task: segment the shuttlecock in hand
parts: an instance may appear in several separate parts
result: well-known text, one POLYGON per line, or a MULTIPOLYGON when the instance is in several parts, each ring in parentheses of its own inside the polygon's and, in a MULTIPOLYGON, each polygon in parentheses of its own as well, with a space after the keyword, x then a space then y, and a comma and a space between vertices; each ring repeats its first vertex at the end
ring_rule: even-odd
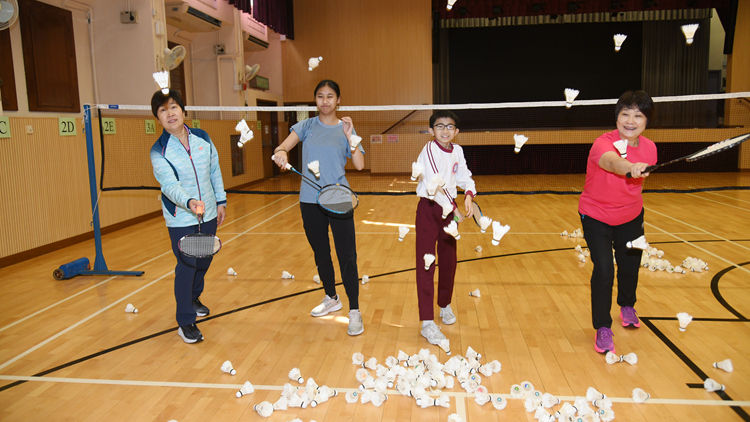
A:
POLYGON ((712 367, 716 368, 721 369, 727 372, 733 372, 733 365, 731 359, 727 359, 720 362, 714 362, 712 367))
POLYGON ((288 272, 284 270, 281 277, 283 279, 293 279, 294 277, 294 275, 293 275, 288 272))
POLYGON ((236 371, 229 360, 227 360, 222 364, 221 369, 223 372, 228 373, 233 376, 236 375, 236 371))
POLYGON ((613 144, 622 158, 627 158, 627 147, 628 145, 626 140, 622 140, 615 141, 613 144))
POLYGON ((424 259, 425 269, 425 270, 429 270, 431 268, 430 267, 435 260, 435 255, 431 254, 425 254, 423 258, 424 259))
POLYGON ((318 160, 314 160, 308 164, 308 169, 313 173, 317 180, 318 179, 320 178, 319 164, 318 160))
POLYGON ((399 226, 399 241, 403 241, 405 237, 408 233, 410 230, 410 228, 406 226, 399 226))
POLYGON ((493 236, 492 243, 494 246, 498 246, 503 236, 510 230, 510 226, 508 225, 503 226, 499 221, 492 222, 493 232, 493 236))
POLYGON ((615 34, 613 38, 614 38, 615 46, 615 52, 620 51, 621 47, 623 43, 627 37, 627 35, 621 34, 615 34))
POLYGON ((516 134, 514 134, 514 141, 515 145, 514 150, 515 153, 519 153, 524 144, 528 141, 529 138, 521 134, 522 135, 516 134))
POLYGON ((454 237, 457 240, 459 240, 461 236, 458 232, 457 227, 457 222, 455 221, 451 221, 448 226, 444 227, 443 230, 447 233, 454 237))
POLYGON ((239 398, 243 396, 244 395, 250 394, 254 392, 254 388, 252 384, 248 381, 246 381, 243 385, 241 389, 236 393, 236 397, 239 398))
POLYGON ((236 276, 237 274, 235 270, 231 267, 227 270, 227 275, 232 276, 236 276))
POLYGON ((350 137, 350 147, 351 151, 355 151, 357 147, 361 142, 363 138, 357 135, 353 134, 350 137))
POLYGON ((686 44, 691 45, 693 42, 695 33, 699 27, 699 24, 688 24, 686 25, 682 25, 681 28, 684 35, 686 39, 686 44))
POLYGON ((566 88, 564 92, 565 93, 566 101, 566 108, 571 108, 575 99, 579 93, 579 90, 572 89, 568 88, 566 88))
POLYGON ((242 147, 249 140, 253 139, 254 135, 252 131, 249 127, 243 118, 235 127, 236 131, 240 132, 240 139, 238 142, 238 146, 242 147))
POLYGON ((687 313, 682 312, 676 315, 678 319, 680 332, 681 331, 685 332, 687 327, 692 321, 693 317, 687 313))
POLYGON ((646 393, 645 391, 639 388, 635 388, 632 393, 633 400, 637 403, 643 403, 650 398, 650 394, 646 393))
POLYGON ((131 303, 129 303, 126 305, 125 312, 128 313, 138 313, 138 309, 134 307, 131 303))
POLYGON ((492 225, 493 221, 492 219, 486 216, 481 216, 480 219, 480 229, 481 233, 486 233, 486 230, 492 225))
POLYGON ((475 297, 480 298, 481 296, 480 289, 477 289, 473 291, 468 294, 472 297, 475 297))
POLYGON ((169 75, 169 71, 162 71, 153 73, 153 77, 161 89, 162 94, 167 95, 170 93, 169 87, 169 82, 170 80, 169 75))
POLYGON ((645 250, 650 247, 649 246, 648 242, 646 240, 645 236, 642 235, 634 240, 626 242, 626 247, 630 249, 634 248, 637 249, 645 250))
POLYGON ((413 162, 412 165, 412 169, 411 180, 416 181, 420 175, 424 173, 424 165, 421 164, 417 162, 413 162))

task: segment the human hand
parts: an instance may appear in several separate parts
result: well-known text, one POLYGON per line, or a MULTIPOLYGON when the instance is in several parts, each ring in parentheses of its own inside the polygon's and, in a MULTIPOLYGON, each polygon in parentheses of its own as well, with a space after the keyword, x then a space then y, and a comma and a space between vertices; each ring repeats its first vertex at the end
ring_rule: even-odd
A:
POLYGON ((459 223, 463 222, 465 218, 465 216, 461 213, 457 207, 453 209, 453 212, 455 221, 456 221, 459 223))
POLYGON ((217 226, 221 226, 221 225, 225 219, 226 215, 226 206, 224 205, 219 205, 217 208, 217 226))
POLYGON ((633 163, 630 170, 630 174, 632 178, 643 178, 647 177, 651 174, 647 172, 644 172, 648 165, 647 163, 633 163))
POLYGON ((202 201, 191 199, 188 204, 190 208, 191 211, 197 215, 201 215, 204 213, 205 209, 205 203, 202 201))
POLYGON ((465 198, 465 202, 466 218, 469 218, 473 216, 473 210, 474 212, 473 203, 473 197, 470 195, 466 195, 465 198))
POLYGON ((343 123, 343 129, 347 139, 351 139, 350 138, 353 132, 353 123, 351 118, 349 117, 342 117, 341 119, 343 123))
POLYGON ((283 170, 287 170, 288 159, 288 155, 287 151, 283 150, 277 150, 272 157, 273 161, 283 170))

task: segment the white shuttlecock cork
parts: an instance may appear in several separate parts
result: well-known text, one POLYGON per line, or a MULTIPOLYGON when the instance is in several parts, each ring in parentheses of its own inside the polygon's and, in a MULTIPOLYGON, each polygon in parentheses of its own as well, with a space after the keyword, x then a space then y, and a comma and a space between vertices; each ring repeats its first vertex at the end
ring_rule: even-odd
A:
POLYGON ((254 388, 252 384, 248 381, 246 381, 241 388, 236 394, 236 397, 239 398, 245 395, 250 394, 254 392, 254 388))
POLYGON ((369 282, 369 276, 367 275, 363 275, 361 280, 361 284, 363 285, 369 282))
POLYGON ((423 174, 425 169, 423 164, 417 162, 413 162, 412 165, 412 171, 411 178, 412 182, 417 180, 419 176, 423 174))
POLYGON ((620 51, 621 47, 623 43, 626 39, 628 35, 622 34, 615 34, 613 38, 614 40, 615 46, 615 50, 616 52, 620 51))
POLYGON ((525 394, 529 395, 530 394, 534 392, 534 389, 533 384, 528 381, 523 381, 520 385, 525 394))
POLYGON ((270 417, 274 410, 274 405, 267 401, 263 401, 253 406, 253 409, 262 417, 270 417))
POLYGON ((504 410, 507 405, 507 400, 499 396, 491 396, 491 401, 493 405, 493 407, 497 410, 504 410))
POLYGON ((626 140, 622 140, 615 141, 613 144, 622 158, 627 158, 627 147, 628 145, 626 140))
POLYGON ((681 331, 685 332, 687 327, 693 319, 693 317, 687 313, 682 312, 676 315, 678 319, 680 332, 681 331))
POLYGON ((227 275, 232 276, 236 276, 237 274, 235 270, 231 267, 227 270, 227 275))
POLYGON ((461 236, 459 235, 457 227, 458 227, 457 223, 454 219, 447 226, 443 228, 444 231, 452 236, 457 240, 459 240, 461 236))
POLYGON ((716 368, 721 369, 727 372, 733 372, 733 365, 731 359, 727 359, 720 362, 714 362, 712 367, 716 368))
POLYGON ((528 141, 529 138, 521 134, 522 135, 516 134, 514 134, 514 151, 516 154, 519 153, 524 144, 528 141))
POLYGON ((320 284, 321 281, 319 275, 315 274, 317 275, 313 276, 313 282, 317 283, 315 284, 320 284))
POLYGON ((423 258, 424 259, 425 269, 425 270, 429 270, 431 268, 430 267, 435 260, 435 255, 431 254, 425 254, 423 258))
POLYGON ((442 219, 446 219, 448 215, 452 212, 453 212, 454 207, 452 202, 448 202, 446 203, 442 203, 440 204, 442 209, 442 219))
POLYGON ((311 161, 313 162, 308 163, 308 168, 314 175, 316 179, 320 179, 319 165, 319 161, 317 160, 311 161))
POLYGON ((294 277, 294 275, 293 275, 288 272, 284 270, 281 277, 283 279, 293 279, 294 277))
POLYGON ((125 312, 128 313, 138 313, 138 309, 134 307, 131 303, 129 303, 126 305, 125 312))
POLYGON ((480 229, 481 233, 486 233, 486 230, 492 225, 493 221, 492 219, 486 216, 481 216, 480 219, 480 229))
POLYGON ((570 88, 566 88, 564 92, 565 93, 566 101, 566 108, 571 108, 575 99, 579 93, 579 90, 572 89, 570 88))
POLYGON ((481 246, 477 246, 475 249, 476 252, 482 252, 482 250, 483 250, 481 246))
POLYGON ((406 235, 409 233, 410 229, 409 227, 405 226, 399 226, 399 241, 403 241, 406 235))
POLYGON ((227 360, 222 364, 221 369, 223 372, 228 373, 233 376, 236 375, 236 371, 229 360, 227 360))
POLYGON ((323 59, 321 55, 317 57, 311 57, 308 61, 308 70, 311 71, 318 66, 323 59))
POLYGON ((693 42, 695 33, 699 27, 699 24, 687 24, 681 26, 682 31, 686 39, 686 44, 690 46, 693 42))
POLYGON ((500 241, 505 234, 511 229, 509 225, 502 226, 500 222, 494 220, 492 223, 493 230, 493 234, 492 245, 497 246, 499 245, 500 241))
POLYGON ((292 369, 291 369, 288 375, 290 380, 295 381, 301 384, 305 383, 304 382, 304 378, 302 376, 301 378, 301 373, 299 368, 294 368, 292 369))
POLYGON ((356 150, 358 145, 361 143, 362 139, 363 138, 355 134, 350 135, 350 148, 352 152, 356 150))
POLYGON ((723 391, 725 390, 725 386, 717 382, 710 378, 707 378, 704 382, 704 387, 706 391, 711 392, 719 391, 723 391))
POLYGON ((480 289, 477 289, 473 291, 468 294, 472 297, 477 297, 477 298, 481 297, 480 289))
POLYGON ((352 364, 357 365, 362 365, 364 361, 364 356, 362 353, 356 352, 352 355, 352 364))
POLYGON ((639 388, 635 388, 632 392, 632 396, 633 400, 637 403, 643 403, 650 398, 650 394, 639 388))
POLYGON ((594 388, 590 386, 587 390, 586 396, 587 400, 593 402, 594 400, 598 400, 605 399, 606 395, 602 393, 601 393, 594 388))
POLYGON ((169 94, 169 84, 170 80, 169 75, 169 71, 165 70, 166 71, 162 71, 153 73, 153 77, 161 89, 162 94, 167 95, 169 94))
POLYGON ((634 249, 632 248, 638 249, 645 250, 650 247, 649 246, 649 245, 644 235, 641 236, 633 240, 626 243, 626 247, 630 249, 634 249))

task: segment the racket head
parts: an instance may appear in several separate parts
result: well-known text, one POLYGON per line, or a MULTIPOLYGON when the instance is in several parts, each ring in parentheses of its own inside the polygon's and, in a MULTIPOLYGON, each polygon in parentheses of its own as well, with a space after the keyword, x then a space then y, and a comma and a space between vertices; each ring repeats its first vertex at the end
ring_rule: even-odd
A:
POLYGON ((726 150, 738 145, 750 139, 750 133, 739 135, 722 141, 711 145, 687 157, 685 161, 693 162, 726 150))
POLYGON ((323 187, 317 194, 317 203, 326 210, 333 213, 341 215, 353 212, 359 204, 358 196, 347 186, 339 184, 331 184, 323 187))
POLYGON ((221 240, 217 237, 211 234, 205 233, 193 233, 182 237, 178 242, 178 248, 183 255, 194 258, 204 258, 211 257, 220 251, 222 246, 221 240))
POLYGON ((475 200, 472 202, 473 210, 473 216, 472 216, 477 226, 481 228, 480 219, 483 215, 480 207, 475 200))

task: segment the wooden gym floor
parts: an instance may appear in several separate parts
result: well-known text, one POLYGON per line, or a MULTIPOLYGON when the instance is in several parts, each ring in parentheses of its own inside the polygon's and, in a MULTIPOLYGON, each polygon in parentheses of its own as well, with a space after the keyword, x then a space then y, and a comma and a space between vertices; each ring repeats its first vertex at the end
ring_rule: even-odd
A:
MULTIPOLYGON (((104 255, 111 270, 145 270, 143 277, 80 277, 56 282, 51 273, 59 265, 87 255, 93 261, 93 240, 4 268, 0 276, 0 421, 262 421, 252 407, 263 400, 275 402, 291 368, 299 367, 303 375, 343 392, 319 407, 275 412, 267 421, 443 421, 456 412, 466 421, 533 421, 520 400, 511 400, 505 410, 497 411, 489 404, 481 407, 458 386, 449 391, 451 408, 419 408, 412 399, 391 391, 385 405, 347 404, 342 393, 358 386, 350 356, 357 351, 380 362, 402 350, 412 355, 427 347, 445 363, 447 355, 421 338, 416 304, 414 230, 399 243, 397 225, 414 225, 416 196, 362 196, 356 215, 359 274, 370 276, 370 283, 360 286, 360 302, 365 324, 363 336, 347 336, 347 303, 341 286, 344 310, 316 319, 308 313, 323 297, 322 287, 312 281, 317 269, 304 235, 296 195, 232 195, 226 222, 218 232, 225 245, 210 267, 202 300, 212 309, 210 317, 199 319, 205 342, 185 345, 176 333, 172 280, 175 263, 162 217, 103 236, 104 255), (255 385, 256 392, 238 399, 234 394, 247 379, 255 385), (238 373, 234 377, 219 371, 223 362, 230 359, 238 373), (128 302, 140 309, 138 315, 123 312, 128 302), (295 275, 293 280, 280 279, 283 269, 295 275), (239 274, 235 277, 225 274, 230 266, 239 274)), ((512 227, 499 246, 491 246, 491 233, 481 234, 473 223, 460 225, 459 262, 452 306, 459 322, 443 328, 454 354, 464 354, 469 345, 483 355, 483 361, 500 360, 503 371, 481 381, 491 393, 508 395, 511 385, 530 380, 536 389, 570 400, 592 386, 613 399, 616 421, 750 421, 750 386, 750 191, 720 191, 711 193, 645 193, 646 237, 674 264, 691 255, 709 263, 710 271, 683 275, 641 270, 637 308, 643 325, 636 330, 620 327, 616 302, 612 309, 617 354, 636 352, 639 363, 609 365, 593 348, 589 295, 590 262, 580 264, 572 250, 586 240, 563 238, 558 232, 578 229, 577 195, 491 195, 478 197, 485 214, 512 227), (707 393, 701 386, 707 376, 727 386, 724 393, 707 393), (679 332, 675 314, 685 311, 696 317, 685 332, 679 332), (636 386, 652 395, 645 404, 635 404, 629 397, 636 386), (730 374, 714 368, 711 363, 731 357, 735 370, 730 374), (468 296, 473 289, 481 289, 480 299, 468 296)))

